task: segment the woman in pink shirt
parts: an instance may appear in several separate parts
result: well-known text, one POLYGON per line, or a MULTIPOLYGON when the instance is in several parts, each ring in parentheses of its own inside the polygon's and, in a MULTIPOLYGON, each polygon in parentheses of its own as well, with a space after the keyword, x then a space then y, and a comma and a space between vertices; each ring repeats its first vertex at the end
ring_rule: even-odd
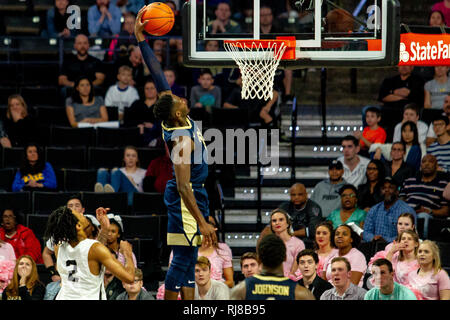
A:
POLYGON ((331 262, 334 257, 345 257, 350 262, 351 268, 351 281, 352 283, 361 287, 363 286, 363 276, 366 271, 367 267, 366 259, 363 253, 356 248, 362 239, 353 231, 353 229, 347 225, 340 225, 335 231, 335 235, 333 239, 335 247, 326 259, 322 273, 322 278, 329 281, 331 280, 331 262))
POLYGON ((15 262, 16 258, 15 252, 13 246, 10 244, 0 239, 0 261, 11 261, 15 262))
POLYGON ((400 284, 407 286, 408 284, 408 273, 416 271, 419 267, 417 260, 417 252, 419 245, 419 238, 416 232, 411 230, 404 231, 398 236, 397 241, 394 241, 392 246, 390 250, 387 254, 386 259, 391 260, 394 270, 394 281, 400 284))
MULTIPOLYGON (((412 230, 416 232, 416 227, 414 221, 414 216, 410 213, 403 213, 398 217, 397 224, 397 229, 398 235, 407 230, 412 230)), ((384 249, 384 250, 377 252, 370 260, 368 264, 368 270, 371 270, 371 267, 374 261, 381 258, 386 258, 386 257, 388 253, 392 248, 394 244, 394 242, 390 242, 384 249)))
POLYGON ((440 259, 439 249, 435 242, 429 240, 425 240, 419 245, 417 257, 419 268, 416 272, 409 273, 408 278, 409 286, 416 295, 418 299, 429 300, 450 300, 450 280, 446 271, 442 269, 440 259))
POLYGON ((319 262, 317 268, 317 274, 322 276, 323 266, 324 268, 324 263, 327 258, 331 253, 334 247, 332 243, 332 239, 334 238, 334 231, 332 223, 328 220, 317 225, 315 235, 315 251, 319 257, 319 262))
POLYGON ((285 244, 286 248, 286 259, 283 263, 284 277, 291 277, 297 279, 299 275, 294 274, 298 269, 296 262, 296 258, 299 252, 305 249, 304 242, 295 236, 292 235, 292 228, 291 230, 292 223, 291 219, 288 213, 281 209, 276 209, 271 213, 270 220, 270 225, 272 233, 276 234, 280 238, 282 239, 285 244))

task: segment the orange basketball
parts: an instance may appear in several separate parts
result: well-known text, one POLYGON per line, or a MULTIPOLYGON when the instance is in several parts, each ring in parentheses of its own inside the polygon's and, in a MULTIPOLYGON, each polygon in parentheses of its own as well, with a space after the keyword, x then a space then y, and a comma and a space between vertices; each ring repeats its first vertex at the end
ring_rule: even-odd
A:
POLYGON ((161 2, 154 2, 148 7, 142 16, 142 22, 149 20, 144 29, 150 34, 156 36, 161 36, 167 34, 172 28, 174 24, 175 20, 174 14, 171 8, 167 5, 161 2))

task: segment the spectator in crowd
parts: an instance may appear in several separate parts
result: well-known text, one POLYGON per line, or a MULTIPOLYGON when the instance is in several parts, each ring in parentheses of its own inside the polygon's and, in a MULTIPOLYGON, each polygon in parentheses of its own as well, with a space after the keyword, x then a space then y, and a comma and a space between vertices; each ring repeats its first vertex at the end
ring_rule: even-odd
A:
POLYGON ((23 255, 29 255, 36 263, 41 264, 43 263, 41 252, 41 246, 39 241, 34 234, 32 230, 20 223, 22 217, 20 214, 16 214, 12 209, 5 209, 2 214, 2 223, 0 229, 0 239, 12 245, 16 257, 20 257, 23 255))
POLYGON ((381 120, 381 112, 379 108, 375 107, 370 107, 366 109, 365 116, 366 121, 367 125, 364 129, 362 133, 358 130, 354 132, 354 136, 359 140, 360 151, 367 151, 373 143, 379 143, 383 144, 386 140, 386 133, 384 129, 378 125, 381 120))
POLYGON ((60 37, 65 38, 72 37, 76 35, 77 29, 73 28, 69 29, 67 25, 68 20, 70 15, 67 11, 67 9, 70 4, 70 0, 55 0, 53 7, 47 10, 46 18, 47 28, 43 31, 43 36, 47 37, 56 38, 60 37))
POLYGON ((382 112, 382 125, 387 131, 387 138, 389 142, 392 135, 391 127, 392 129, 402 118, 402 111, 405 105, 411 103, 415 103, 420 107, 422 107, 424 102, 424 80, 419 76, 412 73, 414 66, 398 66, 398 75, 384 79, 380 88, 378 100, 383 103, 382 112))
POLYGON ((314 246, 315 252, 318 254, 319 260, 317 267, 317 274, 322 275, 324 264, 328 257, 332 252, 334 247, 334 243, 332 240, 334 237, 334 229, 332 223, 329 221, 323 221, 317 225, 315 233, 315 237, 314 246))
MULTIPOLYGON (((81 34, 76 36, 74 43, 74 48, 77 52, 76 55, 71 54, 64 57, 62 68, 58 80, 58 84, 63 87, 76 88, 76 80, 83 76, 88 78, 94 86, 101 86, 105 79, 105 75, 101 61, 93 56, 88 54, 89 46, 89 38, 85 35, 81 34)), ((66 98, 67 88, 62 92, 64 98, 66 98)))
MULTIPOLYGON (((431 145, 432 143, 437 141, 437 137, 435 132, 434 129, 433 122, 431 122, 428 129, 426 140, 426 145, 427 147, 431 145)), ((450 122, 450 95, 448 95, 444 98, 443 111, 442 115, 447 117, 450 122)))
POLYGON ((133 78, 131 83, 134 87, 139 88, 144 86, 147 80, 148 70, 143 62, 142 55, 140 48, 137 46, 130 45, 128 48, 127 54, 117 57, 112 68, 114 72, 110 78, 113 79, 118 72, 118 70, 122 65, 126 65, 132 68, 132 74, 133 78))
POLYGON ((366 171, 366 176, 367 182, 363 184, 359 185, 357 193, 357 206, 367 212, 369 211, 371 207, 383 200, 381 192, 381 186, 385 177, 385 168, 383 163, 379 160, 371 160, 367 166, 366 171))
POLYGON ((128 192, 128 202, 130 206, 133 201, 133 193, 138 192, 143 192, 143 181, 145 177, 146 171, 145 169, 139 167, 140 163, 139 162, 138 151, 136 147, 132 146, 127 146, 124 148, 123 167, 119 168, 113 168, 110 174, 107 169, 103 168, 98 169, 97 176, 97 182, 95 186, 95 192, 128 192))
POLYGON ((257 254, 254 252, 246 252, 241 256, 240 261, 241 271, 245 278, 248 278, 255 275, 260 273, 260 263, 258 259, 257 254))
POLYGON ((8 97, 8 103, 6 111, 6 116, 3 121, 5 134, 2 142, 6 144, 6 147, 22 147, 31 142, 36 136, 37 130, 36 119, 30 114, 29 114, 27 105, 23 97, 18 94, 14 94, 8 97))
POLYGON ((124 286, 125 291, 120 294, 116 297, 116 300, 155 300, 152 294, 143 288, 143 274, 141 269, 135 267, 135 277, 133 283, 129 284, 122 282, 123 288, 124 286))
POLYGON ((39 276, 36 263, 31 256, 25 254, 20 256, 17 260, 12 280, 2 294, 2 300, 43 300, 45 292, 45 287, 39 279, 39 276))
POLYGON ((429 13, 427 21, 429 26, 433 26, 438 27, 444 26, 445 28, 446 22, 445 17, 441 11, 435 10, 437 11, 432 11, 429 13))
POLYGON ((444 21, 445 21, 447 26, 450 21, 450 1, 448 0, 443 0, 443 1, 435 3, 432 8, 431 11, 439 11, 443 14, 445 18, 444 21))
POLYGON ((408 278, 408 282, 412 290, 417 293, 418 299, 429 300, 450 300, 450 280, 446 271, 442 268, 439 248, 435 242, 428 240, 424 240, 419 246, 417 256, 419 267, 418 271, 409 273, 408 278))
POLYGON ((339 209, 341 205, 339 194, 339 189, 343 186, 348 183, 343 178, 344 171, 343 167, 342 162, 338 161, 334 159, 330 163, 328 169, 329 179, 326 179, 318 183, 314 188, 311 195, 310 199, 316 203, 321 207, 322 215, 323 218, 327 218, 333 210, 339 209))
POLYGON ((356 285, 362 287, 363 283, 363 275, 365 274, 367 267, 366 259, 363 253, 357 249, 361 240, 359 236, 353 230, 349 225, 342 225, 335 229, 335 235, 333 241, 335 247, 330 254, 324 263, 324 267, 322 273, 322 278, 329 281, 333 278, 332 267, 332 260, 336 257, 344 257, 349 261, 350 265, 349 271, 351 271, 351 282, 356 285))
POLYGON ((37 144, 31 143, 24 148, 21 167, 17 171, 12 186, 12 192, 27 191, 53 191, 57 188, 56 175, 50 163, 45 161, 42 149, 37 144))
POLYGON ((450 94, 450 79, 448 76, 449 66, 434 66, 434 79, 429 81, 425 83, 424 89, 425 97, 424 104, 424 108, 441 109, 444 103, 444 100, 447 95, 450 94))
MULTIPOLYGON (((290 201, 281 203, 278 208, 287 212, 291 218, 292 222, 292 226, 295 236, 301 238, 309 238, 313 239, 316 226, 322 219, 321 207, 315 202, 308 198, 306 187, 300 183, 296 183, 289 188, 290 195, 290 201)), ((268 226, 265 228, 271 230, 268 226)))
POLYGON ((333 223, 333 227, 336 228, 343 224, 347 224, 353 222, 360 227, 363 228, 365 219, 367 212, 357 207, 358 198, 357 195, 357 190, 352 184, 347 184, 342 187, 339 192, 341 199, 341 208, 333 211, 326 219, 333 223))
POLYGON ((406 147, 404 142, 399 141, 393 143, 391 147, 390 155, 391 161, 385 161, 385 174, 390 177, 398 181, 399 185, 403 185, 404 180, 414 175, 414 169, 407 165, 404 159, 406 147))
MULTIPOLYGON (((107 300, 116 300, 119 296, 125 292, 126 292, 119 278, 112 274, 110 270, 106 269, 105 268, 104 279, 104 284, 106 296, 107 300)), ((113 254, 111 254, 115 257, 117 257, 117 255, 113 254)))
POLYGON ((330 264, 331 280, 334 288, 326 290, 321 296, 319 300, 363 300, 365 295, 367 291, 354 284, 352 280, 353 274, 351 265, 347 258, 343 257, 336 257, 332 259, 330 264))
POLYGON ((365 295, 364 300, 417 300, 413 292, 405 286, 402 285, 394 281, 394 270, 392 265, 390 261, 386 259, 379 259, 374 262, 372 269, 372 273, 375 279, 375 287, 369 290, 365 295))
POLYGON ((408 274, 412 272, 416 272, 419 267, 417 259, 417 255, 419 244, 420 244, 419 237, 415 231, 411 230, 405 230, 399 235, 388 253, 387 252, 386 259, 391 261, 395 272, 394 280, 398 283, 407 286, 409 285, 408 274))
POLYGON ((242 89, 242 78, 240 74, 236 82, 237 86, 233 89, 228 97, 224 102, 223 108, 230 109, 242 109, 248 111, 248 116, 249 122, 260 122, 268 126, 272 124, 275 116, 274 111, 278 98, 278 92, 275 90, 273 90, 273 98, 267 101, 260 99, 242 99, 241 93, 242 89))
POLYGON ((286 247, 286 259, 283 263, 283 268, 285 277, 296 277, 295 272, 299 269, 296 260, 297 254, 304 249, 305 249, 305 245, 302 240, 294 236, 291 230, 292 224, 291 218, 285 210, 276 209, 271 212, 270 218, 270 224, 271 232, 275 234, 282 239, 286 247))
POLYGON ((90 36, 103 37, 110 37, 119 34, 121 27, 121 20, 122 14, 119 8, 108 0, 96 0, 96 4, 89 7, 88 12, 88 28, 90 36))
POLYGON ((422 160, 421 171, 415 176, 405 180, 400 196, 410 206, 416 211, 418 218, 424 218, 424 237, 428 238, 428 229, 429 219, 436 217, 440 217, 444 218, 448 216, 449 212, 448 202, 443 196, 443 192, 449 181, 446 173, 438 172, 438 164, 435 156, 428 154, 422 160))
POLYGON ((199 84, 192 87, 190 94, 190 108, 206 108, 207 112, 211 112, 210 108, 212 107, 221 108, 221 89, 214 85, 214 79, 212 74, 209 69, 202 69, 199 76, 198 81, 199 84))
POLYGON ((284 277, 283 264, 286 258, 286 250, 284 242, 277 236, 273 234, 267 234, 257 245, 257 252, 261 265, 261 273, 248 278, 236 285, 231 291, 231 300, 315 300, 314 295, 307 289, 301 286, 296 282, 288 278, 284 277), (270 290, 264 291, 264 286, 273 287, 275 284, 280 290, 270 290))
POLYGON ((105 106, 114 106, 118 107, 119 116, 119 120, 123 120, 124 114, 124 109, 130 107, 132 103, 139 99, 139 95, 137 90, 132 85, 132 68, 128 66, 124 65, 119 68, 117 76, 118 82, 114 85, 109 88, 106 94, 105 99, 105 106))
POLYGON ((343 165, 344 169, 344 173, 343 177, 348 183, 353 184, 356 188, 361 184, 366 182, 366 169, 369 159, 358 155, 360 149, 359 142, 354 136, 348 135, 342 139, 341 145, 343 149, 343 155, 336 160, 340 161, 343 165))
POLYGON ((231 15, 231 9, 229 3, 225 2, 219 2, 214 12, 216 18, 208 23, 208 27, 212 34, 221 33, 241 33, 241 28, 238 22, 234 21, 235 20, 230 19, 231 15))
POLYGON ((230 300, 230 291, 227 285, 220 281, 216 280, 211 277, 211 264, 207 257, 199 256, 196 263, 195 268, 195 287, 194 300, 230 300))
POLYGON ((75 86, 71 96, 66 99, 66 112, 68 120, 71 126, 75 128, 78 127, 85 126, 85 124, 92 125, 108 121, 108 113, 102 97, 95 95, 93 83, 91 81, 88 77, 83 76, 75 81, 75 86))
POLYGON ((166 67, 165 69, 164 67, 164 74, 167 81, 171 89, 173 94, 178 96, 184 98, 186 97, 186 93, 183 87, 182 87, 176 83, 177 76, 174 69, 170 67, 166 67))
POLYGON ((123 20, 122 29, 115 39, 112 40, 109 47, 109 51, 107 52, 109 60, 115 60, 119 58, 123 58, 127 59, 129 51, 133 49, 138 44, 134 35, 134 30, 135 16, 132 12, 127 12, 123 14, 123 20))
POLYGON ((319 261, 319 257, 317 253, 310 249, 305 249, 298 253, 296 258, 297 264, 302 276, 302 278, 298 281, 299 285, 303 286, 309 290, 315 296, 316 300, 319 300, 324 291, 334 288, 331 284, 320 277, 317 273, 317 269, 319 261))
MULTIPOLYGON (((397 236, 401 234, 402 232, 407 230, 411 230, 417 233, 414 216, 410 213, 403 213, 398 217, 397 224, 397 236)), ((393 248, 394 244, 398 245, 398 244, 394 239, 394 241, 386 245, 383 250, 378 251, 370 260, 368 264, 368 268, 371 269, 371 267, 375 260, 383 258, 386 258, 388 252, 393 248)))
MULTIPOLYGON (((426 148, 425 144, 420 144, 418 134, 417 127, 415 123, 411 121, 407 121, 402 124, 401 131, 401 141, 405 144, 406 148, 406 152, 405 159, 406 164, 412 168, 417 172, 420 168, 421 159, 426 153, 426 148)), ((373 144, 369 150, 370 154, 374 152, 373 157, 374 159, 391 160, 390 155, 392 144, 373 144)))
POLYGON ((446 171, 450 171, 450 135, 447 130, 449 123, 449 117, 442 115, 433 119, 433 129, 437 137, 437 141, 431 144, 427 148, 427 153, 435 156, 437 160, 439 166, 441 170, 446 171))
MULTIPOLYGON (((124 239, 124 229, 122 220, 120 216, 112 214, 108 214, 107 217, 109 218, 110 226, 108 231, 107 241, 107 245, 108 249, 112 252, 120 263, 125 266, 126 262, 126 258, 120 251, 120 241, 124 239)), ((133 262, 134 266, 137 267, 137 261, 134 253, 132 251, 133 262)), ((106 277, 106 272, 105 275, 106 277)))
POLYGON ((4 125, 2 119, 0 119, 0 146, 3 148, 10 148, 12 147, 11 142, 8 137, 4 129, 4 125))
POLYGON ((12 245, 0 239, 0 261, 4 261, 6 260, 15 262, 16 258, 16 257, 13 246, 12 245))
POLYGON ((163 152, 165 153, 157 157, 151 161, 147 169, 145 178, 144 179, 144 192, 157 192, 164 195, 165 188, 168 181, 173 178, 173 172, 172 163, 170 158, 167 152, 163 152))
POLYGON ((366 217, 364 225, 363 240, 366 242, 378 241, 379 242, 392 242, 397 236, 397 229, 396 224, 399 216, 404 213, 411 213, 416 220, 416 214, 413 208, 412 208, 406 203, 398 198, 398 189, 399 185, 397 181, 390 177, 386 177, 381 190, 384 197, 384 200, 371 208, 366 217))
POLYGON ((148 3, 148 1, 144 0, 113 0, 113 4, 115 1, 116 6, 119 7, 122 13, 130 13, 137 14, 142 7, 148 3))
POLYGON ((403 120, 396 125, 394 131, 393 142, 401 141, 401 129, 403 124, 408 121, 411 121, 415 123, 417 127, 419 136, 418 138, 420 145, 425 143, 428 130, 428 125, 424 122, 419 119, 419 108, 416 104, 412 103, 405 105, 403 112, 403 120))
MULTIPOLYGON (((198 257, 202 256, 207 257, 211 265, 210 271, 212 279, 223 282, 231 289, 234 285, 234 272, 232 262, 232 252, 229 246, 224 242, 217 242, 216 244, 212 244, 208 246, 203 243, 198 250, 198 257)), ((211 220, 207 222, 217 228, 216 222, 211 220)))

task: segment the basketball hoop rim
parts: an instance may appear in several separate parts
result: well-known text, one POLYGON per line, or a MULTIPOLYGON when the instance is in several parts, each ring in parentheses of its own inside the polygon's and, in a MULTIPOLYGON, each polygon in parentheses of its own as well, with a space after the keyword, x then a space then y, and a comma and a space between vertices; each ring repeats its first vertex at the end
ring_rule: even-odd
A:
POLYGON ((295 37, 277 37, 274 39, 234 39, 224 40, 224 44, 228 44, 237 47, 241 47, 243 45, 251 49, 255 44, 265 49, 269 47, 270 44, 276 43, 278 48, 283 42, 286 47, 285 51, 280 60, 295 60, 296 57, 295 52, 297 42, 295 37))

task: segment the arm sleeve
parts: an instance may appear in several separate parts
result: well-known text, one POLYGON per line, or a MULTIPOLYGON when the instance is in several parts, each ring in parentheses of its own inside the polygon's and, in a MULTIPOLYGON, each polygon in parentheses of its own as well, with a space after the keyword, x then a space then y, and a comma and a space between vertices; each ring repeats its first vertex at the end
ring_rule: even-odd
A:
POLYGON ((169 85, 165 77, 160 64, 147 42, 145 40, 138 43, 141 50, 143 58, 146 64, 150 71, 152 77, 155 83, 156 88, 158 92, 167 91, 171 90, 169 85))
POLYGON ((56 189, 57 185, 55 172, 50 164, 51 163, 46 163, 43 173, 44 177, 44 181, 43 183, 44 187, 51 189, 56 189))
POLYGON ((16 173, 15 177, 13 182, 12 189, 13 192, 17 192, 21 190, 24 187, 25 183, 21 176, 21 174, 19 170, 16 173))
POLYGON ((109 25, 112 35, 115 35, 120 33, 121 27, 121 20, 122 14, 119 8, 117 8, 117 7, 110 11, 112 16, 111 20, 108 20, 109 25))
POLYGON ((96 8, 92 7, 88 10, 88 30, 90 35, 97 34, 99 30, 101 25, 95 16, 95 9, 96 8))

